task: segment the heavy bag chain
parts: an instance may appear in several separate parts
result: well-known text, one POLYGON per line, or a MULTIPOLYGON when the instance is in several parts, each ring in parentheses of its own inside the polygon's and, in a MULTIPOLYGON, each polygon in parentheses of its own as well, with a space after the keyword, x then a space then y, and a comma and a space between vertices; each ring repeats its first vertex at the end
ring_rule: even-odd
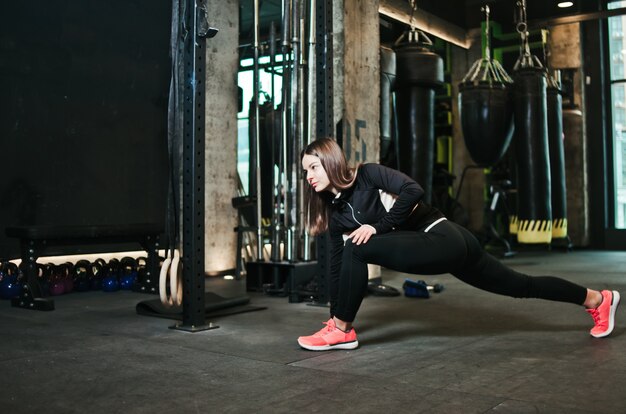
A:
POLYGON ((422 31, 418 29, 414 23, 414 16, 417 9, 417 0, 407 0, 411 8, 411 13, 409 21, 410 30, 406 31, 398 38, 394 44, 395 47, 400 44, 406 38, 406 43, 413 44, 418 44, 423 47, 427 49, 432 48, 433 44, 432 40, 422 31))
POLYGON ((482 58, 473 63, 468 72, 462 80, 462 83, 486 83, 490 85, 494 83, 499 83, 503 84, 508 83, 513 83, 513 79, 508 74, 497 60, 492 60, 491 57, 490 32, 490 9, 488 5, 486 5, 480 9, 485 13, 485 32, 486 44, 483 50, 482 58))
POLYGON ((523 68, 543 68, 541 61, 536 56, 531 54, 529 43, 529 36, 526 9, 526 0, 518 0, 516 4, 517 8, 515 18, 516 26, 516 30, 520 35, 521 40, 520 55, 514 66, 514 71, 523 68))

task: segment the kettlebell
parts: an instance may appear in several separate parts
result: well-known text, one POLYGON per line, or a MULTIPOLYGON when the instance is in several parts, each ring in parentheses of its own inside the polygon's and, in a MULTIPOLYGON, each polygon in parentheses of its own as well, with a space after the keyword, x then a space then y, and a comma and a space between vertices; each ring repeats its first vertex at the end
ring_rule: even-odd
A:
POLYGON ((135 289, 142 291, 141 287, 147 283, 147 258, 142 256, 136 259, 137 267, 137 280, 135 289))
POLYGON ((18 277, 19 275, 19 271, 17 265, 11 262, 7 262, 0 265, 0 299, 11 299, 15 297, 20 295, 22 286, 18 277))
POLYGON ((120 262, 120 277, 119 275, 120 288, 123 290, 132 290, 134 286, 137 281, 137 263, 135 259, 131 257, 123 257, 120 262))
POLYGON ((90 286, 91 290, 102 290, 102 282, 105 275, 107 274, 108 270, 107 264, 105 260, 101 258, 98 258, 90 265, 91 269, 90 273, 91 275, 90 282, 90 286))
POLYGON ((106 292, 112 292, 120 290, 120 285, 118 277, 120 268, 119 264, 119 260, 115 259, 111 259, 107 264, 108 269, 107 274, 103 277, 102 284, 102 290, 106 292))
POLYGON ((38 275, 37 279, 41 290, 42 297, 46 297, 50 296, 49 289, 50 286, 48 274, 46 272, 46 268, 43 264, 37 263, 37 267, 38 275))
POLYGON ((65 293, 65 284, 64 277, 62 269, 58 266, 51 264, 49 264, 51 270, 50 279, 50 285, 49 290, 51 296, 57 296, 61 295, 65 293))
POLYGON ((83 259, 78 261, 73 268, 73 274, 74 286, 78 292, 84 292, 90 290, 91 286, 91 280, 92 275, 90 274, 91 270, 91 263, 88 261, 83 259))
POLYGON ((64 289, 65 293, 69 293, 73 292, 75 287, 74 283, 73 274, 73 263, 67 262, 60 265, 59 266, 63 281, 64 285, 64 289))

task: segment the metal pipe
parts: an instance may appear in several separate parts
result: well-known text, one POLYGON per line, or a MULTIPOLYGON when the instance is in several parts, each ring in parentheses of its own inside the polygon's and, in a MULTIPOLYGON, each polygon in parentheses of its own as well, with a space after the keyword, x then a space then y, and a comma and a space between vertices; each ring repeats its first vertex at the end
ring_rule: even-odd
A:
POLYGON ((272 109, 275 102, 275 79, 274 67, 276 63, 275 57, 276 55, 276 25, 274 21, 270 22, 269 43, 269 51, 271 74, 271 90, 270 97, 271 97, 272 109))
MULTIPOLYGON (((281 41, 283 62, 282 60, 282 91, 281 114, 282 118, 281 127, 281 147, 282 147, 279 171, 281 178, 283 198, 283 219, 282 232, 289 227, 289 219, 288 215, 290 204, 287 192, 288 188, 287 171, 288 149, 288 134, 289 136, 288 123, 289 118, 288 113, 289 89, 289 41, 291 6, 291 0, 283 0, 282 14, 281 41)), ((290 250, 285 246, 284 254, 290 250)))
MULTIPOLYGON (((277 175, 275 165, 277 164, 276 155, 277 152, 275 135, 275 114, 272 119, 271 137, 272 183, 272 210, 271 227, 272 231, 271 248, 271 261, 280 261, 280 245, 281 235, 279 219, 280 211, 280 187, 279 189, 280 174, 277 175)), ((276 64, 276 26, 273 20, 270 25, 269 43, 269 47, 271 74, 271 101, 273 113, 276 114, 275 109, 275 73, 274 68, 276 64)))
POLYGON ((257 261, 263 261, 263 250, 262 208, 260 160, 260 144, 259 133, 260 129, 259 96, 259 0, 254 0, 254 59, 253 82, 254 123, 253 135, 256 151, 256 179, 257 235, 257 261))
POLYGON ((291 12, 291 46, 293 55, 290 80, 290 136, 291 144, 290 151, 291 157, 290 162, 288 199, 290 198, 291 209, 285 213, 289 215, 288 237, 292 239, 291 249, 287 250, 287 260, 296 262, 298 249, 298 219, 299 217, 297 193, 298 179, 299 171, 297 159, 300 155, 297 151, 298 146, 299 126, 299 121, 298 117, 300 109, 298 100, 299 96, 299 71, 298 67, 301 53, 299 36, 300 28, 299 13, 300 0, 293 0, 291 12))
MULTIPOLYGON (((304 116, 306 120, 306 128, 304 132, 304 145, 310 144, 315 134, 314 129, 313 102, 316 68, 315 52, 316 40, 316 5, 314 0, 307 0, 308 4, 308 11, 306 28, 308 28, 308 48, 305 62, 307 73, 306 80, 307 86, 304 105, 305 111, 304 116)), ((303 226, 303 260, 307 261, 311 260, 311 243, 310 236, 303 226)), ((303 192, 301 190, 301 211, 302 213, 300 223, 306 223, 304 215, 305 211, 303 192)))
POLYGON ((308 50, 307 63, 308 67, 307 84, 307 99, 306 112, 307 126, 306 145, 310 144, 314 139, 315 134, 313 110, 313 101, 316 76, 316 0, 308 0, 309 4, 308 27, 308 50))
MULTIPOLYGON (((297 146, 296 151, 297 157, 294 161, 296 178, 297 216, 296 227, 299 244, 297 253, 308 260, 309 252, 306 242, 304 227, 304 197, 302 177, 302 170, 300 163, 299 155, 304 148, 305 136, 308 132, 305 127, 309 124, 305 116, 309 113, 304 109, 309 103, 305 94, 305 84, 306 80, 305 76, 306 58, 305 54, 306 30, 305 18, 300 18, 300 58, 298 64, 298 127, 297 146)), ((301 2, 300 7, 303 8, 306 0, 301 2)), ((305 10, 301 10, 303 16, 305 10)))

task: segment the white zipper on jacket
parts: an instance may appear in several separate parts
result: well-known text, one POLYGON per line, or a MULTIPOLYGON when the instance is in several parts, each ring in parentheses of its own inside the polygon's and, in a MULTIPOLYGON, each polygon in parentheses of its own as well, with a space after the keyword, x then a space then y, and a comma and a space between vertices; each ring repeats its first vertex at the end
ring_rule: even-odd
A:
POLYGON ((363 224, 356 219, 354 212, 354 210, 350 203, 344 200, 338 200, 345 203, 350 207, 352 216, 355 222, 361 226, 363 226, 363 224))

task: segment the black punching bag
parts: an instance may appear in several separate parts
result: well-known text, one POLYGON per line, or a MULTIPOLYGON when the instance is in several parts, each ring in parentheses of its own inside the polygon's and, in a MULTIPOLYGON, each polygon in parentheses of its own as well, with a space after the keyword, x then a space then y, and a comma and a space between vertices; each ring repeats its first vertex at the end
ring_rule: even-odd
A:
POLYGON ((547 114, 549 145, 550 159, 551 183, 552 229, 552 238, 563 238, 567 237, 567 199, 565 170, 563 124, 562 99, 558 83, 553 79, 550 78, 547 90, 547 114))
POLYGON ((391 49, 382 46, 380 49, 380 160, 381 164, 391 167, 395 167, 397 163, 396 158, 395 143, 393 138, 392 93, 396 75, 396 61, 395 52, 391 49))
POLYGON ((430 204, 432 191, 432 180, 434 161, 434 110, 435 88, 443 83, 443 61, 440 56, 432 52, 420 42, 409 42, 400 44, 395 47, 396 57, 396 114, 398 122, 398 141, 399 152, 398 169, 420 183, 425 192, 424 201, 430 204))
POLYGON ((489 167, 497 163, 505 153, 512 139, 514 128, 510 86, 505 83, 492 82, 488 83, 474 82, 464 82, 459 85, 459 109, 462 132, 467 149, 474 162, 480 166, 489 167))
POLYGON ((256 182, 256 169, 259 168, 261 173, 261 200, 262 218, 270 218, 272 215, 274 196, 274 165, 279 162, 273 151, 276 144, 275 122, 276 112, 273 108, 271 101, 269 100, 259 106, 259 124, 260 128, 258 136, 260 143, 260 165, 256 166, 256 146, 254 142, 253 130, 255 119, 252 100, 250 104, 249 121, 249 145, 250 151, 248 180, 249 178, 249 195, 257 195, 256 182))
POLYGON ((517 207, 517 235, 519 243, 550 243, 552 238, 551 179, 548 140, 547 111, 547 80, 544 68, 529 67, 516 70, 513 75, 514 83, 514 115, 515 129, 514 140, 517 171, 518 202, 517 207))

